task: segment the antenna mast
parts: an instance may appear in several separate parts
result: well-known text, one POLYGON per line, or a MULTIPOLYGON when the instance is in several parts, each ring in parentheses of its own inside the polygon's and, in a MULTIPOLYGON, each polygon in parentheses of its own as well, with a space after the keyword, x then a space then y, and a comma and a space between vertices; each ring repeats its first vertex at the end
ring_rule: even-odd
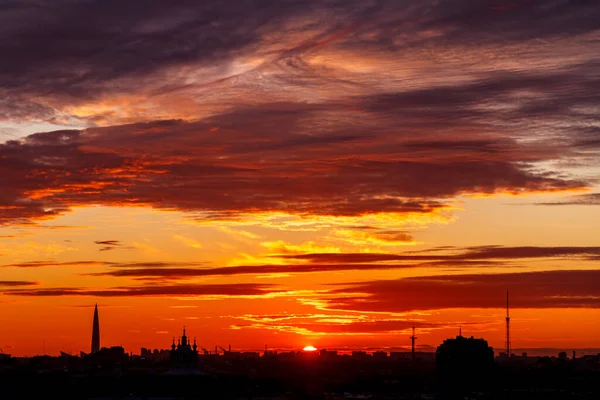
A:
POLYGON ((413 324, 412 331, 412 336, 410 337, 411 341, 411 348, 412 360, 414 364, 416 358, 415 351, 415 341, 417 338, 415 335, 415 327, 413 324))
POLYGON ((510 324, 509 303, 509 293, 507 289, 506 296, 506 351, 507 357, 511 358, 510 357, 511 353, 510 330, 510 324))

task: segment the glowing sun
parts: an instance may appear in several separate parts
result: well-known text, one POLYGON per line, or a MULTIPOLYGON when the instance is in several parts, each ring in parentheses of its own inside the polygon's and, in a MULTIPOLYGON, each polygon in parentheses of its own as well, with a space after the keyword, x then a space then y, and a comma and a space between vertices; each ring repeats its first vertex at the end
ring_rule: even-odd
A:
POLYGON ((304 346, 303 351, 309 352, 312 352, 317 351, 317 348, 316 348, 311 345, 305 347, 304 346))

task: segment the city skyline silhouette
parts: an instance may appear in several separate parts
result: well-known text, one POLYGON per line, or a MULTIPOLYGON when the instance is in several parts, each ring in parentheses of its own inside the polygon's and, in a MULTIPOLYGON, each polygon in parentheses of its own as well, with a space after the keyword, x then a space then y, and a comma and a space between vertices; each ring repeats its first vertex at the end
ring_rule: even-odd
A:
MULTIPOLYGON (((302 352, 311 351, 328 353, 332 351, 341 355, 345 354, 364 353, 372 355, 402 353, 405 358, 416 359, 415 353, 435 353, 437 347, 441 344, 417 343, 416 329, 413 324, 410 337, 400 332, 394 343, 378 347, 342 347, 332 344, 318 348, 314 347, 309 340, 306 345, 295 347, 284 346, 276 347, 269 347, 267 343, 262 347, 258 345, 251 347, 239 347, 234 344, 234 352, 261 353, 276 352, 302 352), (411 344, 402 343, 407 341, 411 344)), ((197 335, 190 339, 186 337, 187 325, 182 325, 183 334, 173 335, 171 344, 164 342, 157 346, 148 346, 143 337, 139 339, 138 348, 124 348, 125 354, 141 354, 145 349, 162 351, 179 349, 180 347, 189 351, 193 350, 196 354, 213 355, 225 354, 232 351, 232 343, 227 343, 228 350, 223 347, 222 343, 206 344, 208 343, 197 342, 197 335)), ((582 356, 600 354, 600 349, 590 348, 575 348, 566 346, 553 348, 523 348, 511 349, 505 341, 505 346, 493 348, 494 355, 502 358, 509 354, 513 356, 520 356, 524 353, 534 357, 547 356, 555 356, 560 353, 568 352, 582 356)), ((95 303, 93 312, 91 342, 91 351, 87 352, 71 347, 67 350, 62 347, 59 353, 67 355, 86 354, 93 354, 103 349, 117 347, 122 347, 122 341, 112 343, 107 346, 101 346, 100 328, 98 303, 95 303)), ((56 353, 46 352, 46 341, 44 340, 44 351, 33 354, 17 354, 17 356, 23 356, 27 357, 45 355, 56 356, 56 353)), ((458 331, 457 338, 470 336, 463 336, 463 328, 461 324, 457 325, 458 331)), ((510 335, 507 324, 504 335, 507 339, 510 335)), ((6 349, 13 349, 9 345, 6 349)), ((508 314, 508 303, 506 313, 508 314)))
MULTIPOLYGON (((446 339, 436 347, 435 353, 415 350, 416 328, 412 328, 411 351, 374 351, 354 350, 350 352, 307 346, 300 350, 277 351, 265 345, 264 352, 250 351, 215 346, 214 352, 198 344, 195 334, 183 326, 181 334, 173 338, 169 349, 142 348, 139 354, 128 352, 121 346, 100 346, 99 306, 95 304, 92 323, 92 352, 75 355, 63 352, 58 356, 40 355, 28 358, 14 357, 0 351, 0 378, 8 382, 27 381, 36 384, 24 385, 5 384, 2 396, 59 396, 65 399, 87 398, 118 399, 149 398, 190 399, 210 398, 237 399, 326 399, 346 400, 351 399, 427 398, 434 399, 495 398, 508 396, 514 399, 570 398, 593 399, 598 395, 597 377, 600 370, 600 354, 586 355, 562 351, 552 356, 506 353, 496 354, 485 338, 463 335, 462 324, 458 328, 457 336, 446 339)), ((507 323, 506 338, 510 337, 507 323)))

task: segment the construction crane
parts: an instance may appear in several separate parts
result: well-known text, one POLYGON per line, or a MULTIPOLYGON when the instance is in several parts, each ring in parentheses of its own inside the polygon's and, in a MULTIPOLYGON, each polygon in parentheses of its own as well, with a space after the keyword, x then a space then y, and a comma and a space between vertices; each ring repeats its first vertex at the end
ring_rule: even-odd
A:
POLYGON ((221 346, 218 346, 221 351, 223 351, 224 354, 228 353, 230 350, 229 351, 221 346))
POLYGON ((203 351, 205 355, 210 355, 210 350, 209 352, 206 348, 202 347, 201 348, 203 351))

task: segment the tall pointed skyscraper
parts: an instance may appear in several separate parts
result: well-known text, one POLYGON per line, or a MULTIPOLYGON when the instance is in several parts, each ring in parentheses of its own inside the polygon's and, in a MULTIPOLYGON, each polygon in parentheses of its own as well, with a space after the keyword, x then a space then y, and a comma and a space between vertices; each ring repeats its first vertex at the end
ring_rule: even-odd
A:
POLYGON ((100 349, 100 332, 99 325, 98 308, 96 303, 95 307, 93 323, 92 341, 91 348, 91 353, 95 353, 99 351, 100 349))

